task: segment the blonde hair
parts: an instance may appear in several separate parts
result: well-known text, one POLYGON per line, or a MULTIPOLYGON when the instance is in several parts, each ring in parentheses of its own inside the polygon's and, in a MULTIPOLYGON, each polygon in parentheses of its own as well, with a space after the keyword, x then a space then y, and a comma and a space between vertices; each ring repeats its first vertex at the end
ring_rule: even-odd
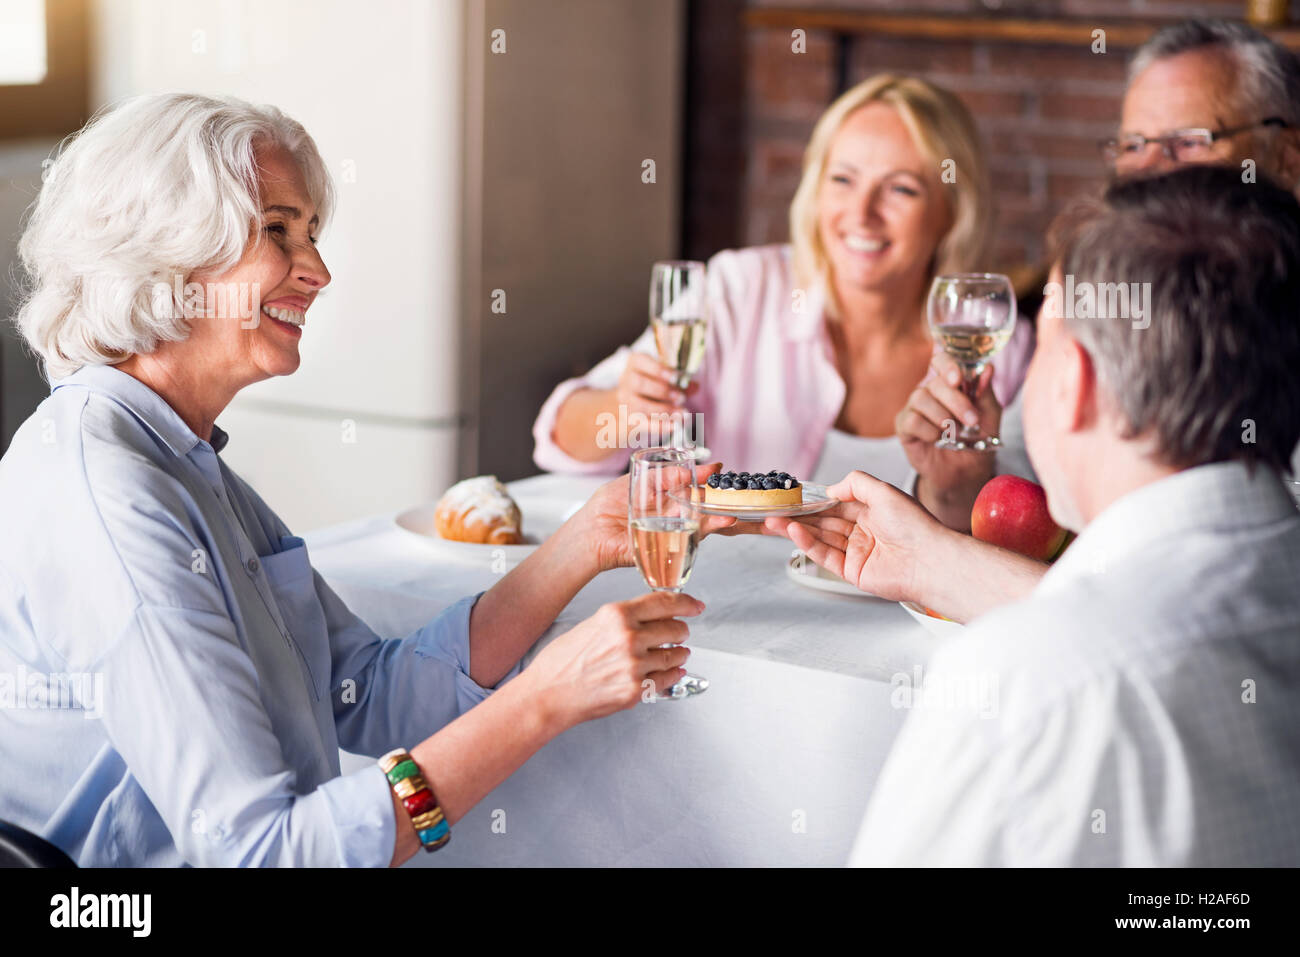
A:
POLYGON ((881 73, 863 81, 839 97, 819 119, 804 153, 802 177, 790 208, 790 227, 796 283, 805 288, 819 283, 825 294, 826 312, 833 318, 840 316, 830 263, 818 231, 817 203, 831 142, 851 113, 871 103, 882 102, 895 108, 917 146, 937 167, 951 159, 953 182, 945 184, 953 216, 950 228, 938 244, 931 267, 933 274, 972 271, 982 255, 991 229, 992 206, 988 175, 976 127, 967 109, 955 95, 922 79, 881 73))
POLYGON ((136 97, 101 113, 62 147, 48 168, 17 250, 26 273, 21 304, 13 321, 51 382, 89 364, 113 364, 133 354, 150 352, 162 341, 184 339, 190 332, 181 301, 159 311, 153 290, 200 269, 227 270, 241 259, 250 241, 261 242, 260 231, 250 229, 261 217, 254 147, 267 143, 285 147, 300 164, 323 231, 335 203, 332 180, 313 140, 300 124, 272 106, 256 106, 230 97, 166 94, 136 97))

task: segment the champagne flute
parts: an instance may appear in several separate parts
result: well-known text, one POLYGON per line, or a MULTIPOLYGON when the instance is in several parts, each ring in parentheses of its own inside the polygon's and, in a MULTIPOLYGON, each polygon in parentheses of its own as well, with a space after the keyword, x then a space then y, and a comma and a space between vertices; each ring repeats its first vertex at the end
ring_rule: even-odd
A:
MULTIPOLYGON (((931 331, 942 343, 945 350, 961 367, 963 392, 975 405, 978 379, 988 363, 1010 339, 1016 322, 1016 300, 1010 279, 1006 275, 981 273, 936 276, 932 284, 927 303, 927 315, 931 331)), ((948 426, 935 446, 951 450, 993 451, 1001 445, 1000 437, 984 434, 979 425, 964 425, 954 435, 948 426)))
MULTIPOLYGON (((688 450, 662 448, 637 450, 632 456, 629 490, 629 530, 635 562, 647 585, 653 591, 680 592, 690 577, 699 543, 700 515, 691 504, 695 487, 695 460, 688 450)), ((675 700, 701 693, 709 687, 707 679, 688 674, 663 694, 656 694, 656 700, 675 700)))
MULTIPOLYGON (((649 300, 650 325, 653 332, 660 362, 675 371, 674 386, 684 391, 702 364, 707 340, 707 281, 705 264, 698 261, 677 260, 656 262, 652 269, 649 300)), ((677 448, 693 448, 697 459, 708 456, 708 450, 696 444, 694 436, 689 441, 680 423, 675 424, 672 445, 677 448)))

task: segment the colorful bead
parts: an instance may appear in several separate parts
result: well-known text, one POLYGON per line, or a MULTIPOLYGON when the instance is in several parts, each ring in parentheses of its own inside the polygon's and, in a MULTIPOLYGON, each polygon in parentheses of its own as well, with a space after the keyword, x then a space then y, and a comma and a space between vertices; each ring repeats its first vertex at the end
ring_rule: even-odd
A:
POLYGON ((418 767, 413 760, 407 758, 394 766, 392 769, 387 772, 387 777, 391 784, 395 784, 404 779, 419 775, 419 771, 418 767))
POLYGON ((431 790, 425 788, 410 795, 400 796, 404 807, 411 816, 415 817, 428 812, 438 806, 431 790))
POLYGON ((444 816, 440 808, 436 807, 428 812, 412 817, 412 823, 417 831, 437 826, 440 822, 444 820, 444 816))
POLYGON ((446 844, 450 837, 449 827, 445 821, 434 828, 426 829, 419 832, 419 837, 426 850, 435 850, 446 844))
POLYGON ((423 778, 418 775, 399 781, 392 785, 393 789, 399 798, 404 799, 417 792, 427 787, 423 778))

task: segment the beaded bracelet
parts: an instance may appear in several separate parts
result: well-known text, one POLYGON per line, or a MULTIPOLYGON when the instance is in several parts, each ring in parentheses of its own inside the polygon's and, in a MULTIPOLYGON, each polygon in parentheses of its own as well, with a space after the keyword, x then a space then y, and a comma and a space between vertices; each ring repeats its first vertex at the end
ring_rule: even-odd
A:
POLYGON ((402 802, 425 850, 429 852, 438 850, 450 840, 450 828, 432 791, 424 780, 417 765, 406 750, 398 748, 383 756, 379 761, 379 765, 385 774, 394 792, 402 802))

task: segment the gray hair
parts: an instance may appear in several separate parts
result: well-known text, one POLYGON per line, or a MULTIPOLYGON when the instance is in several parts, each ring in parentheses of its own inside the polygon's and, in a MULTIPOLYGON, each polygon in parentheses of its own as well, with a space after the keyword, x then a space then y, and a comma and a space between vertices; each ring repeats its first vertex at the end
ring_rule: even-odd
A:
POLYGON ((1248 115, 1247 120, 1260 120, 1275 116, 1280 117, 1293 127, 1300 127, 1300 62, 1291 51, 1246 24, 1232 21, 1193 19, 1170 25, 1159 30, 1138 49, 1129 65, 1128 82, 1156 61, 1194 50, 1217 47, 1232 58, 1237 72, 1239 105, 1248 115))
POLYGON ((262 218, 254 147, 269 144, 283 146, 299 163, 323 230, 335 203, 332 181, 314 142, 301 125, 272 106, 256 106, 234 98, 169 93, 137 97, 99 115, 65 144, 48 164, 41 189, 19 243, 18 254, 26 273, 21 304, 13 320, 23 338, 43 363, 45 377, 52 382, 88 364, 112 364, 134 354, 151 352, 160 342, 186 339, 190 329, 182 300, 159 302, 156 292, 199 270, 225 271, 238 263, 251 242, 261 242, 261 231, 253 228, 262 218))
POLYGON ((1113 399, 1125 423, 1125 437, 1153 436, 1157 459, 1178 469, 1229 460, 1268 464, 1285 473, 1300 436, 1300 326, 1295 314, 1300 298, 1300 205, 1295 196, 1270 182, 1244 183, 1235 168, 1196 164, 1153 177, 1128 177, 1113 182, 1102 197, 1080 200, 1052 226, 1053 260, 1076 283, 1147 283, 1146 326, 1116 316, 1065 314, 1066 327, 1092 358, 1103 393, 1113 399))

